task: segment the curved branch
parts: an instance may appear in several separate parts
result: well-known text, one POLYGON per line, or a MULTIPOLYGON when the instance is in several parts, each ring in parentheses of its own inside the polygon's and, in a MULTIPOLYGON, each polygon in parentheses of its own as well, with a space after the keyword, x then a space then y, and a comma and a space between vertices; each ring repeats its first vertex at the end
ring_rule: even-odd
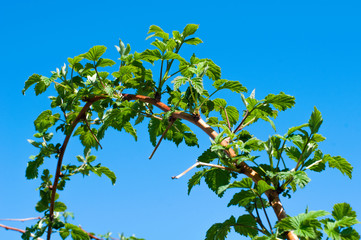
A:
POLYGON ((78 115, 72 123, 70 132, 65 138, 62 147, 61 146, 57 164, 56 173, 52 187, 51 199, 49 211, 49 223, 48 227, 47 240, 50 240, 52 231, 52 225, 54 210, 56 191, 60 176, 62 164, 62 162, 66 148, 73 131, 77 125, 85 115, 85 114, 92 104, 96 101, 107 98, 104 96, 97 96, 87 100, 86 99, 86 103, 79 113, 78 115))
MULTIPOLYGON (((219 134, 209 126, 202 118, 194 116, 184 112, 177 111, 172 114, 172 118, 177 118, 186 120, 192 123, 197 126, 201 129, 209 136, 213 139, 219 134)), ((265 192, 265 193, 276 215, 278 220, 280 220, 287 217, 287 216, 280 200, 279 195, 275 190, 269 190, 265 192)), ((122 94, 125 100, 137 100, 154 105, 165 112, 167 112, 171 110, 169 106, 157 100, 146 96, 130 94, 122 94)), ((261 176, 244 162, 242 162, 238 165, 236 165, 236 168, 240 169, 240 173, 242 173, 249 177, 257 184, 259 180, 262 180, 261 176)), ((298 240, 298 238, 292 231, 287 233, 288 240, 298 240)), ((233 149, 230 148, 227 153, 230 157, 235 157, 236 155, 233 149)), ((228 142, 224 140, 221 144, 224 146, 228 146, 228 142)))

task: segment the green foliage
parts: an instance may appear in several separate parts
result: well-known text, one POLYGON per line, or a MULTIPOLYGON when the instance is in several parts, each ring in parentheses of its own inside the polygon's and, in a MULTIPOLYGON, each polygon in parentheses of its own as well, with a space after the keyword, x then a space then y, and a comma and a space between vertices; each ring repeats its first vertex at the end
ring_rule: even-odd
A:
MULTIPOLYGON (((292 193, 307 186, 311 182, 307 171, 322 172, 328 167, 335 168, 351 179, 353 168, 344 158, 323 153, 318 144, 326 139, 319 131, 323 121, 320 111, 315 107, 308 122, 299 126, 289 128, 284 135, 275 134, 264 140, 258 138, 245 128, 261 120, 268 122, 276 132, 276 127, 273 121, 282 112, 295 106, 295 98, 282 92, 278 94, 269 94, 262 99, 257 99, 255 89, 246 97, 247 89, 238 81, 222 79, 221 68, 209 58, 199 58, 194 54, 187 60, 179 52, 184 45, 199 45, 203 41, 194 35, 200 26, 189 23, 182 32, 174 31, 170 34, 155 25, 150 26, 147 39, 152 38, 152 48, 139 53, 131 51, 131 46, 120 41, 116 49, 120 55, 118 67, 114 70, 115 61, 104 57, 107 48, 103 46, 94 46, 87 52, 68 59, 69 64, 56 69, 49 77, 33 74, 25 83, 23 94, 33 85, 36 96, 45 92, 54 85, 53 96, 49 97, 51 110, 44 110, 34 122, 35 129, 34 140, 27 140, 39 151, 35 156, 31 156, 26 169, 26 179, 36 179, 42 169, 39 189, 40 198, 35 207, 38 212, 44 213, 44 217, 26 231, 21 238, 26 239, 41 237, 47 232, 59 233, 62 239, 90 239, 89 235, 80 228, 67 221, 66 204, 58 200, 60 196, 58 192, 63 190, 75 174, 106 176, 115 184, 117 175, 90 154, 91 149, 98 150, 108 130, 124 131, 137 139, 137 128, 143 122, 147 127, 150 141, 153 146, 160 144, 163 139, 174 142, 177 146, 183 142, 188 146, 199 146, 196 134, 182 120, 188 120, 211 136, 211 145, 198 157, 197 170, 188 182, 188 193, 204 179, 207 187, 220 197, 231 197, 228 206, 244 208, 245 214, 237 218, 232 216, 224 222, 213 224, 206 234, 206 240, 224 240, 232 229, 240 235, 257 240, 273 240, 283 238, 288 231, 292 231, 302 239, 320 239, 324 234, 333 239, 351 240, 361 238, 352 226, 358 223, 355 213, 347 203, 335 204, 331 218, 321 218, 330 214, 323 210, 306 212, 294 217, 289 216, 272 225, 265 210, 271 207, 272 196, 286 196, 290 198, 292 193), (70 138, 78 136, 85 154, 63 163, 63 157, 70 138), (225 99, 213 96, 225 96, 225 92, 238 94, 244 106, 230 106, 225 99), (59 165, 53 177, 48 169, 41 167, 48 158, 55 158, 59 165), (64 141, 58 142, 59 137, 53 139, 54 131, 64 135, 64 141), (238 179, 240 173, 245 173, 247 177, 238 179), (64 220, 59 219, 62 213, 64 220)), ((121 240, 137 240, 138 238, 120 236, 121 240)), ((112 239, 109 232, 102 238, 112 239)))

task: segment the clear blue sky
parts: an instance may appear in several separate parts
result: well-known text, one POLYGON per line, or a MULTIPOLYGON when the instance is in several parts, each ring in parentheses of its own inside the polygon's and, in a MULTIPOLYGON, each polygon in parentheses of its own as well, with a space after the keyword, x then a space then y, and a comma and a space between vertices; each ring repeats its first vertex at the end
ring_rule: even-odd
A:
MULTIPOLYGON (((35 154, 35 150, 26 140, 34 135, 33 121, 41 111, 48 109, 49 103, 45 95, 36 98, 30 90, 25 97, 20 94, 25 80, 33 73, 48 75, 57 67, 62 66, 66 59, 85 52, 94 45, 104 45, 108 47, 107 57, 114 59, 118 56, 114 47, 120 38, 139 52, 149 47, 150 41, 145 40, 148 27, 153 24, 160 25, 165 31, 182 30, 187 23, 201 24, 197 35, 205 42, 198 47, 187 47, 183 52, 188 56, 194 52, 200 57, 208 57, 222 67, 222 76, 227 79, 238 80, 250 90, 256 88, 256 96, 262 98, 267 94, 283 91, 296 97, 296 105, 294 109, 282 113, 276 122, 278 133, 283 134, 289 127, 306 123, 315 105, 322 112, 324 120, 321 132, 328 139, 320 145, 324 153, 343 156, 354 166, 353 181, 331 169, 325 175, 311 174, 312 181, 304 190, 296 193, 291 201, 283 200, 287 214, 295 215, 303 211, 308 206, 310 210, 331 210, 333 204, 347 201, 359 213, 361 221, 361 177, 360 144, 361 102, 359 95, 361 90, 361 5, 359 1, 301 1, 297 4, 287 1, 256 1, 223 1, 221 5, 217 2, 199 0, 195 1, 44 1, 17 1, 4 1, 0 8, 1 36, 0 40, 1 54, 0 60, 2 92, 0 96, 2 105, 0 123, 2 127, 0 170, 0 218, 21 218, 39 216, 34 207, 39 198, 37 190, 38 180, 25 180, 25 169, 29 155, 35 154)), ((232 195, 226 194, 221 200, 202 184, 188 196, 186 186, 190 173, 179 180, 171 180, 171 176, 178 174, 194 163, 196 158, 209 144, 209 137, 199 131, 200 148, 177 147, 165 141, 150 162, 147 158, 153 149, 145 133, 147 129, 143 127, 138 130, 140 139, 136 143, 130 136, 115 132, 109 133, 102 144, 104 149, 96 154, 101 161, 118 175, 117 183, 113 187, 108 179, 95 177, 76 177, 67 187, 60 197, 75 214, 74 224, 81 224, 84 229, 98 233, 123 232, 127 235, 135 234, 148 240, 161 240, 202 239, 211 224, 242 214, 237 208, 225 208, 232 195)), ((264 140, 273 132, 267 124, 259 124, 257 128, 252 128, 253 134, 264 140)), ((66 154, 66 161, 72 161, 81 151, 74 137, 66 154)), ((0 229, 0 239, 21 239, 18 233, 0 229)), ((231 100, 234 105, 242 106, 239 96, 234 95, 231 100)), ((0 222, 4 224, 25 228, 23 223, 0 222)), ((54 172, 56 163, 53 159, 48 165, 54 172)), ((236 239, 233 234, 229 239, 236 239)))

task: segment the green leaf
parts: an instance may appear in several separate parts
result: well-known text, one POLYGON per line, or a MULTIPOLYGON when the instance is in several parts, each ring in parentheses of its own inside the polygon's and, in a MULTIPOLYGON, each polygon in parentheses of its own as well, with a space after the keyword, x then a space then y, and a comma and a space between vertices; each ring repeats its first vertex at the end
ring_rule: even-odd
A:
POLYGON ((342 218, 346 216, 349 217, 356 217, 356 212, 352 210, 350 204, 346 203, 338 203, 333 206, 332 216, 337 220, 341 220, 342 218))
POLYGON ((329 165, 329 167, 338 169, 342 174, 346 174, 350 179, 352 178, 352 174, 353 168, 351 164, 345 159, 339 156, 332 157, 328 154, 324 156, 325 161, 327 161, 329 165))
POLYGON ((205 174, 208 170, 209 171, 208 169, 204 169, 201 171, 196 172, 189 180, 188 183, 188 195, 189 195, 192 189, 195 185, 199 185, 202 178, 205 174))
POLYGON ((298 162, 299 159, 301 155, 301 153, 299 149, 293 146, 289 147, 287 147, 285 148, 286 154, 288 157, 296 162, 298 162))
POLYGON ((78 228, 79 229, 72 229, 71 234, 73 240, 90 240, 90 238, 87 233, 85 233, 82 229, 78 228))
POLYGON ((89 60, 92 61, 98 61, 98 60, 105 52, 107 48, 104 46, 102 46, 98 45, 93 47, 86 53, 79 55, 79 56, 89 60))
POLYGON ((203 43, 203 41, 197 37, 193 38, 191 38, 183 42, 190 45, 197 45, 201 43, 203 43))
POLYGON ((60 202, 55 202, 54 205, 54 211, 57 212, 62 212, 66 211, 67 207, 64 203, 60 202))
POLYGON ((164 42, 160 41, 157 39, 155 41, 150 44, 158 48, 161 52, 165 52, 167 48, 166 44, 164 42))
POLYGON ((303 124, 299 126, 293 127, 289 129, 288 130, 286 134, 284 136, 286 137, 290 135, 296 131, 308 126, 309 124, 307 123, 305 124, 303 124))
POLYGON ((137 140, 137 135, 136 128, 135 130, 130 122, 126 122, 123 126, 124 130, 128 133, 132 135, 134 138, 136 142, 137 140))
POLYGON ((173 85, 174 83, 174 91, 178 90, 180 87, 181 86, 185 84, 185 83, 189 81, 190 80, 186 77, 181 76, 177 76, 174 80, 172 80, 173 85))
POLYGON ((244 236, 253 237, 257 235, 258 233, 257 229, 256 231, 257 226, 257 222, 256 221, 251 215, 247 214, 248 215, 243 215, 238 218, 236 223, 234 227, 235 231, 244 236))
POLYGON ((148 126, 148 130, 150 138, 150 140, 153 146, 156 146, 156 141, 157 143, 156 137, 160 135, 164 132, 165 128, 160 120, 155 118, 152 118, 149 122, 148 126))
POLYGON ((96 65, 98 67, 103 67, 112 66, 116 63, 112 60, 110 59, 105 59, 101 58, 101 60, 100 58, 96 65))
POLYGON ((169 51, 165 53, 163 57, 162 55, 162 59, 165 60, 177 59, 178 60, 181 62, 186 62, 185 59, 178 54, 170 51, 169 51))
POLYGON ((29 77, 27 81, 25 83, 24 89, 22 90, 22 94, 25 95, 25 91, 31 86, 34 84, 39 82, 40 80, 41 82, 41 78, 42 76, 37 74, 33 74, 33 75, 29 77))
POLYGON ((261 181, 258 181, 256 188, 257 193, 260 195, 261 195, 268 190, 272 189, 273 191, 274 189, 275 188, 271 186, 264 181, 263 180, 259 180, 261 181))
POLYGON ((188 24, 184 29, 182 34, 183 36, 183 38, 185 38, 189 36, 194 34, 197 30, 199 26, 200 25, 192 24, 188 24))
POLYGON ((160 27, 155 25, 151 25, 149 29, 148 34, 155 33, 151 35, 146 38, 147 39, 148 39, 154 36, 159 37, 160 37, 166 40, 167 39, 169 38, 169 34, 164 32, 160 27))
POLYGON ((58 113, 53 115, 51 110, 46 110, 41 113, 34 122, 35 128, 38 132, 44 132, 52 126, 59 120, 60 116, 58 113))
POLYGON ((241 192, 234 194, 233 198, 230 201, 227 206, 229 206, 228 207, 232 205, 245 206, 254 200, 257 196, 253 191, 249 190, 245 191, 246 190, 241 190, 241 192))
POLYGON ((214 159, 218 158, 218 156, 214 151, 213 153, 209 147, 208 149, 201 154, 198 158, 197 161, 202 162, 209 163, 213 161, 214 159))
POLYGON ((317 133, 318 132, 321 125, 323 121, 322 116, 319 110, 315 107, 314 106, 314 110, 311 115, 310 119, 308 123, 309 123, 309 127, 311 131, 311 134, 317 133))
POLYGON ((74 136, 80 135, 79 136, 79 138, 84 147, 90 148, 93 147, 97 148, 98 147, 98 143, 97 142, 94 136, 97 135, 97 129, 94 128, 90 131, 87 127, 83 125, 84 126, 79 126, 77 130, 74 132, 74 136), (93 137, 93 133, 94 135, 93 137))
POLYGON ((140 54, 141 59, 148 62, 153 63, 153 62, 162 58, 162 56, 159 50, 158 49, 150 50, 148 49, 144 51, 144 52, 140 54))
POLYGON ((232 215, 231 218, 222 223, 217 223, 212 225, 209 229, 206 234, 206 239, 204 240, 222 240, 226 239, 229 232, 230 232, 231 226, 234 226, 236 222, 235 218, 232 215))
POLYGON ((34 179, 38 177, 38 168, 42 165, 44 161, 44 157, 40 154, 34 157, 32 157, 30 158, 35 160, 33 161, 29 161, 27 165, 26 171, 26 175, 25 173, 27 179, 34 179))
POLYGON ((35 207, 35 210, 39 212, 42 212, 47 210, 48 208, 49 210, 49 203, 50 201, 48 200, 48 196, 44 196, 40 201, 38 201, 35 207))
POLYGON ((299 171, 295 172, 293 176, 294 180, 293 180, 296 184, 302 188, 304 188, 311 180, 304 171, 299 171))
MULTIPOLYGON (((236 107, 232 106, 227 106, 225 109, 225 110, 227 113, 228 119, 230 123, 231 127, 237 123, 239 119, 239 113, 236 107)), ((226 121, 226 116, 224 111, 221 111, 221 115, 223 120, 226 121)))
POLYGON ((214 103, 215 109, 216 111, 220 111, 222 109, 226 107, 227 103, 224 99, 218 98, 215 99, 211 101, 214 103))
POLYGON ((46 91, 49 86, 50 86, 52 82, 58 78, 57 72, 52 75, 53 76, 49 78, 42 76, 40 76, 40 81, 38 81, 34 88, 36 96, 46 91))
POLYGON ((196 91, 198 94, 202 95, 203 91, 204 91, 203 82, 202 78, 196 77, 190 80, 193 87, 196 91))
POLYGON ((276 224, 276 228, 277 227, 282 231, 294 231, 294 232, 297 236, 306 238, 317 239, 320 233, 317 229, 321 228, 321 223, 316 219, 330 214, 329 213, 325 211, 321 210, 317 211, 311 211, 307 213, 302 213, 294 217, 288 217, 283 219, 276 224))
POLYGON ((239 93, 243 92, 247 92, 247 88, 242 85, 239 81, 233 81, 222 79, 218 79, 220 80, 216 80, 213 84, 214 87, 218 90, 224 89, 228 89, 232 91, 233 92, 239 93))
POLYGON ((193 133, 184 133, 183 137, 184 137, 185 142, 187 146, 199 146, 198 144, 198 140, 195 134, 193 133))
POLYGON ((115 173, 108 168, 103 166, 100 167, 95 170, 100 173, 100 177, 102 173, 103 174, 107 176, 111 181, 113 185, 114 185, 116 181, 116 177, 115 173))
POLYGON ((277 95, 271 94, 267 95, 265 99, 265 103, 271 104, 277 109, 281 111, 283 111, 294 106, 295 102, 295 98, 282 92, 277 95))
POLYGON ((320 134, 315 133, 315 135, 314 133, 311 139, 312 141, 317 142, 321 142, 325 140, 327 138, 324 137, 320 134))
POLYGON ((205 181, 210 189, 216 193, 219 197, 222 197, 224 192, 225 191, 218 191, 218 190, 221 186, 228 185, 230 181, 231 177, 231 176, 230 172, 220 169, 214 169, 216 168, 209 170, 205 175, 205 181))
POLYGON ((59 233, 61 237, 63 240, 67 238, 70 234, 70 231, 68 229, 64 228, 63 228, 59 230, 59 233))

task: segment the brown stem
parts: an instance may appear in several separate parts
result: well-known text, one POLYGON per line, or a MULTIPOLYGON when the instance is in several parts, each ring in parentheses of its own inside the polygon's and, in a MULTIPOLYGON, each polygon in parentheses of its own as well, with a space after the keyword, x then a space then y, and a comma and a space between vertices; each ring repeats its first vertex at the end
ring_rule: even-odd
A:
MULTIPOLYGON (((172 114, 172 117, 186 120, 196 125, 197 126, 213 139, 219 134, 211 128, 202 118, 195 118, 191 115, 181 111, 177 111, 172 114)), ((279 194, 274 190, 269 190, 265 192, 265 193, 276 215, 278 220, 281 220, 287 216, 281 202, 279 198, 279 194)), ((166 112, 170 111, 170 107, 163 103, 155 99, 146 96, 129 94, 123 94, 125 100, 138 100, 144 102, 149 103, 157 107, 166 112)), ((249 177, 257 184, 263 178, 255 171, 244 162, 242 162, 236 166, 240 173, 242 173, 249 177)), ((290 240, 298 240, 298 238, 292 231, 287 233, 287 238, 290 240)), ((234 157, 236 156, 234 150, 230 148, 228 151, 229 156, 234 157)), ((222 146, 227 146, 228 143, 226 141, 222 141, 222 146)))
POLYGON ((228 126, 229 129, 231 129, 231 127, 230 123, 226 109, 225 107, 224 109, 223 109, 225 114, 228 126))
POLYGON ((149 157, 149 159, 151 159, 155 153, 163 139, 166 134, 173 124, 175 119, 171 118, 171 119, 168 126, 164 132, 163 133, 157 144, 154 149, 152 153, 149 157))
MULTIPOLYGON (((1 227, 7 230, 17 231, 18 232, 23 233, 27 232, 25 230, 12 227, 1 224, 0 223, 0 227, 1 227)), ((42 240, 44 239, 38 238, 36 239, 38 240, 42 240)), ((31 234, 32 237, 35 237, 33 236, 35 235, 31 234)))
POLYGON ((243 129, 242 124, 243 126, 244 121, 245 121, 249 114, 249 112, 247 109, 245 115, 243 118, 241 122, 237 127, 234 132, 235 133, 243 129))
POLYGON ((261 196, 257 194, 257 195, 260 200, 262 207, 268 223, 272 234, 273 234, 273 231, 272 226, 269 219, 268 215, 266 211, 266 209, 262 200, 261 196))
POLYGON ((62 164, 62 162, 67 145, 74 129, 81 119, 83 119, 87 110, 88 110, 93 103, 97 101, 106 98, 103 96, 97 96, 90 99, 88 99, 85 105, 81 110, 78 115, 72 123, 70 132, 65 138, 62 146, 60 149, 60 151, 57 164, 56 172, 53 184, 49 211, 49 220, 47 236, 47 240, 50 240, 52 231, 52 225, 54 210, 56 191, 60 176, 62 164))
POLYGON ((260 214, 259 214, 256 201, 254 203, 257 216, 257 217, 254 216, 251 211, 249 213, 257 222, 261 227, 264 232, 262 233, 269 235, 270 235, 269 231, 266 229, 263 223, 261 217, 260 219, 260 214))

